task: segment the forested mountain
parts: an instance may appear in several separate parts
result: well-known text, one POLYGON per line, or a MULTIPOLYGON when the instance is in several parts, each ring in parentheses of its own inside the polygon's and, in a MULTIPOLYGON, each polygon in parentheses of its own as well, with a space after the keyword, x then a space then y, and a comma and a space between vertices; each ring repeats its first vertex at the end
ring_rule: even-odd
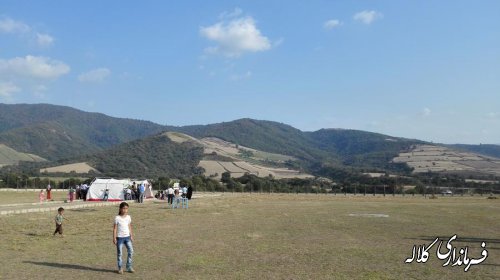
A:
POLYGON ((160 134, 142 139, 136 140, 123 144, 117 146, 102 152, 82 158, 81 161, 87 162, 107 176, 129 177, 144 178, 156 178, 162 176, 173 178, 185 177, 203 173, 197 166, 203 155, 203 148, 195 145, 189 142, 179 143, 172 142, 165 134, 160 134))
MULTIPOLYGON (((161 125, 146 121, 110 117, 99 113, 89 113, 68 107, 43 104, 22 104, 12 105, 0 104, 0 143, 21 152, 37 155, 51 161, 63 160, 65 162, 89 161, 95 167, 106 174, 117 174, 122 171, 132 174, 157 174, 161 173, 176 174, 195 174, 199 171, 195 168, 202 154, 199 147, 191 145, 174 143, 158 133, 166 131, 178 131, 197 138, 210 137, 217 137, 233 143, 267 152, 288 155, 298 159, 290 165, 314 173, 324 167, 345 168, 343 167, 368 170, 386 170, 410 172, 403 164, 395 164, 390 161, 401 152, 416 144, 430 144, 423 141, 396 137, 364 131, 343 129, 323 129, 312 132, 305 132, 285 124, 271 121, 248 119, 243 119, 215 124, 178 127, 161 125)), ((491 156, 500 157, 500 145, 448 145, 448 147, 465 150, 491 156)))
POLYGON ((303 132, 288 125, 276 122, 247 119, 242 119, 229 122, 199 126, 169 127, 169 129, 185 133, 199 138, 212 136, 221 138, 228 141, 268 152, 278 153, 293 156, 309 164, 326 163, 338 166, 346 166, 383 169, 400 169, 400 165, 391 164, 390 161, 401 151, 407 149, 414 144, 426 143, 422 141, 393 137, 376 133, 355 130, 339 129, 323 129, 313 132, 303 132))
POLYGON ((399 167, 389 162, 402 151, 406 150, 411 146, 417 144, 424 144, 424 141, 401 138, 389 136, 377 133, 356 130, 340 129, 322 129, 314 132, 306 132, 306 134, 313 142, 315 147, 326 153, 337 155, 342 160, 342 164, 348 166, 387 169, 395 168, 399 169, 399 167))
POLYGON ((476 145, 456 144, 454 145, 447 145, 448 147, 460 150, 476 153, 484 155, 489 156, 500 158, 500 145, 484 144, 476 145))
POLYGON ((126 142, 156 134, 164 130, 163 126, 148 121, 144 121, 111 117, 98 113, 89 113, 68 107, 45 104, 18 104, 14 105, 0 104, 0 142, 20 152, 26 152, 38 155, 47 159, 53 160, 92 153, 126 142))
POLYGON ((322 152, 316 149, 311 141, 302 131, 285 124, 269 121, 254 120, 246 118, 233 121, 214 124, 177 127, 168 127, 169 130, 181 132, 198 138, 209 137, 217 137, 224 140, 263 151, 293 156, 305 160, 313 160, 321 158, 324 156, 322 152))

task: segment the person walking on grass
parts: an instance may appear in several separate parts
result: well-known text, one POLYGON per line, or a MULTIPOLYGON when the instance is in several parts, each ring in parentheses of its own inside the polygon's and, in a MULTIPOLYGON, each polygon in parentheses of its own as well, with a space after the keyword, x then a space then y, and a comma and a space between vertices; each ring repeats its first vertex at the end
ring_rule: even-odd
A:
POLYGON ((45 198, 43 190, 41 190, 39 194, 39 202, 42 203, 43 203, 45 198))
POLYGON ((64 214, 64 209, 65 208, 62 207, 58 208, 58 213, 55 218, 56 228, 53 234, 54 237, 56 233, 58 233, 62 236, 60 237, 64 237, 63 232, 62 224, 64 220, 68 220, 67 219, 63 214, 64 214))
POLYGON ((128 253, 126 267, 127 271, 131 273, 135 271, 132 267, 133 245, 132 247, 133 237, 131 223, 131 218, 128 214, 129 205, 125 202, 122 202, 119 207, 119 212, 114 221, 113 234, 113 242, 117 248, 117 255, 118 273, 123 275, 122 249, 122 245, 126 246, 128 253))

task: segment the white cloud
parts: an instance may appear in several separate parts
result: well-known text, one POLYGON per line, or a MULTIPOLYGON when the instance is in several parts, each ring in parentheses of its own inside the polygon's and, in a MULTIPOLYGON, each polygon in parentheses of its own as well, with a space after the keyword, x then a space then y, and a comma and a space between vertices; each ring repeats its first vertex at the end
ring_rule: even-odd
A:
POLYGON ((51 36, 47 34, 36 33, 37 41, 37 42, 39 46, 44 47, 48 47, 52 45, 54 41, 54 38, 51 36))
POLYGON ((219 19, 224 19, 237 17, 241 15, 243 11, 240 8, 236 7, 233 11, 229 12, 226 11, 222 13, 219 15, 219 19))
POLYGON ((423 109, 421 114, 423 117, 427 117, 431 115, 431 109, 430 109, 426 107, 426 108, 423 109))
POLYGON ((21 89, 12 83, 10 82, 0 82, 0 97, 9 97, 14 93, 19 92, 21 89))
POLYGON ((30 31, 31 29, 29 26, 22 22, 13 20, 14 19, 8 18, 4 18, 0 19, 0 32, 7 33, 25 33, 30 31))
POLYGON ((383 14, 379 12, 372 10, 370 11, 367 10, 356 13, 353 17, 353 19, 356 20, 363 22, 363 23, 368 25, 375 21, 375 20, 383 18, 383 14))
POLYGON ((110 69, 104 68, 98 68, 81 74, 77 77, 80 82, 101 82, 108 77, 111 73, 110 69))
POLYGON ((233 19, 228 22, 222 21, 210 26, 200 28, 200 35, 214 42, 218 45, 204 49, 207 54, 222 54, 228 57, 237 57, 247 52, 254 52, 265 51, 271 49, 271 43, 269 39, 261 34, 261 32, 257 27, 253 17, 243 17, 233 19))
POLYGON ((5 18, 0 18, 0 33, 19 34, 23 34, 23 38, 27 39, 31 41, 35 41, 41 47, 48 47, 54 44, 54 39, 50 34, 36 32, 35 28, 33 28, 26 24, 20 21, 17 21, 7 17, 3 17, 5 18))
POLYGON ((5 73, 6 75, 45 79, 55 79, 63 75, 68 73, 70 71, 70 67, 64 63, 60 61, 51 59, 46 57, 36 56, 27 55, 26 57, 17 57, 7 60, 0 59, 0 73, 5 73))
POLYGON ((334 19, 333 19, 326 21, 324 24, 324 28, 328 30, 330 30, 340 26, 343 24, 340 20, 334 19))

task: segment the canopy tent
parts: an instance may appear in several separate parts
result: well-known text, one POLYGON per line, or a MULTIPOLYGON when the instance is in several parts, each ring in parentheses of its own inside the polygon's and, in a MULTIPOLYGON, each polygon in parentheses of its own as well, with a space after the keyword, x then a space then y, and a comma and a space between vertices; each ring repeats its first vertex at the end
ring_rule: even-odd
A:
POLYGON ((135 179, 131 181, 132 185, 134 182, 137 188, 142 184, 144 184, 145 188, 144 198, 155 198, 154 195, 152 187, 152 183, 147 179, 143 180, 139 180, 135 179))
POLYGON ((87 201, 102 201, 104 196, 105 190, 108 189, 109 191, 108 197, 108 201, 124 201, 124 189, 128 188, 132 183, 132 181, 125 179, 114 179, 96 178, 91 184, 87 192, 87 196, 86 197, 87 201))

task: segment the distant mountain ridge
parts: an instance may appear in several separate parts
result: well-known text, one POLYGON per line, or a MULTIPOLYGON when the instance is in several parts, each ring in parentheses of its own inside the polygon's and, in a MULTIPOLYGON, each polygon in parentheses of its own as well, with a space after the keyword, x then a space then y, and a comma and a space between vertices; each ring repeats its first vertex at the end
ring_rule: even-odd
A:
MULTIPOLYGON (((97 164, 101 161, 106 163, 106 158, 117 154, 121 158, 138 158, 142 160, 129 162, 132 166, 137 164, 151 170, 154 166, 141 163, 148 156, 152 162, 160 164, 162 159, 181 160, 181 155, 190 155, 190 160, 184 167, 162 164, 168 174, 179 172, 186 174, 197 172, 195 161, 200 158, 200 151, 194 152, 195 147, 187 145, 181 147, 158 136, 163 132, 168 131, 184 133, 200 139, 206 137, 216 137, 226 141, 262 151, 290 156, 298 160, 286 163, 295 168, 313 172, 323 166, 345 167, 372 170, 409 172, 408 167, 391 161, 401 152, 410 149, 413 145, 430 144, 420 140, 403 138, 365 131, 345 129, 322 129, 312 132, 304 132, 289 125, 277 122, 245 118, 216 124, 184 126, 164 126, 147 121, 111 117, 100 113, 90 113, 68 107, 45 104, 20 104, 12 105, 0 104, 0 143, 20 152, 36 155, 51 161, 67 162, 79 159, 97 164), (181 153, 175 153, 177 149, 182 149, 181 153)), ((500 145, 448 145, 454 148, 500 158, 500 145)), ((122 169, 132 167, 122 164, 122 169)), ((118 172, 113 168, 112 173, 118 172)))

